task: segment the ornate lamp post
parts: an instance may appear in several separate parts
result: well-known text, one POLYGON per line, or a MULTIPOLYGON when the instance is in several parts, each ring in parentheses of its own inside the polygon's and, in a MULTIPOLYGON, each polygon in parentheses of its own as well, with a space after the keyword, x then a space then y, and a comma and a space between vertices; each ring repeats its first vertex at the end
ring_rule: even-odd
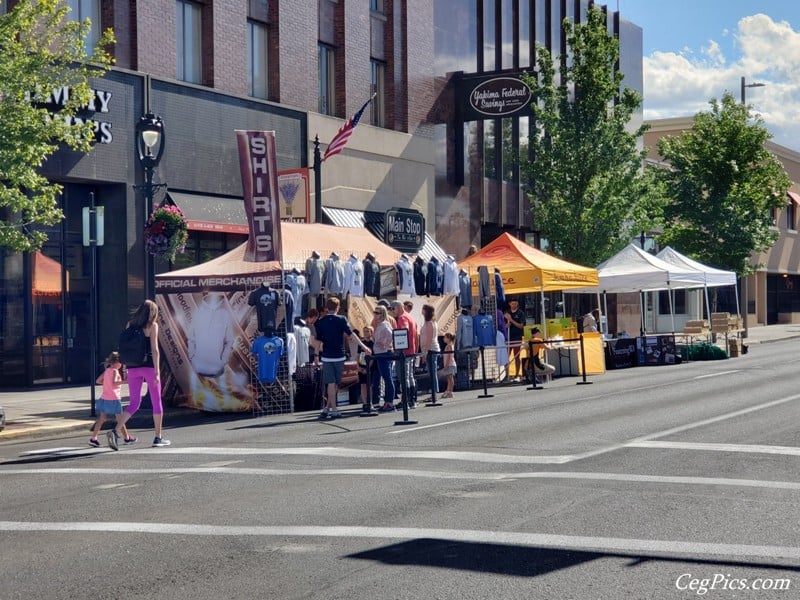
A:
MULTIPOLYGON (((146 202, 145 222, 153 211, 155 190, 165 186, 166 184, 153 184, 153 174, 161 159, 165 148, 165 132, 162 119, 148 112, 136 123, 136 146, 138 160, 144 170, 145 182, 143 186, 134 186, 144 191, 146 202)), ((145 283, 145 298, 150 299, 155 299, 155 274, 154 257, 145 250, 146 256, 145 283)))

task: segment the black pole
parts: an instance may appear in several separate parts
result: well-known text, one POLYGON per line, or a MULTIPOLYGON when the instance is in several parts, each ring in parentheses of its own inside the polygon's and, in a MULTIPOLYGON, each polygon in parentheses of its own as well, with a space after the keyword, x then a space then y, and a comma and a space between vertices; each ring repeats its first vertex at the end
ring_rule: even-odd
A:
POLYGON ((90 191, 89 228, 89 240, 91 259, 91 282, 90 305, 90 359, 91 417, 96 417, 96 384, 98 359, 97 358, 97 334, 98 330, 97 323, 97 212, 95 204, 95 193, 90 191))
POLYGON ((586 366, 584 346, 584 335, 580 333, 580 353, 581 359, 582 381, 577 382, 577 385, 582 385, 591 384, 594 382, 587 381, 586 376, 586 366))
POLYGON ((484 348, 482 345, 479 349, 481 360, 482 373, 483 385, 483 394, 478 396, 478 398, 489 398, 494 396, 489 394, 488 395, 487 384, 486 372, 485 363, 484 348))
MULTIPOLYGON (((147 251, 146 244, 143 237, 143 243, 145 243, 146 266, 145 273, 145 299, 155 300, 155 260, 153 255, 147 251)), ((145 178, 145 185, 144 189, 146 202, 145 203, 146 213, 144 218, 146 223, 153 211, 153 173, 154 169, 152 167, 144 166, 145 178)))
POLYGON ((313 168, 315 172, 315 183, 314 187, 315 199, 315 222, 320 223, 322 222, 322 195, 321 172, 321 156, 319 139, 317 134, 314 141, 313 168))
POLYGON ((403 425, 416 424, 418 421, 409 420, 408 416, 408 397, 410 392, 406 377, 406 358, 402 352, 398 352, 396 356, 399 356, 400 368, 401 391, 403 411, 403 421, 395 421, 394 425, 403 425))
POLYGON ((544 389, 543 386, 537 386, 534 359, 533 346, 533 342, 529 340, 528 344, 529 368, 530 377, 532 385, 526 388, 528 390, 540 390, 544 389))

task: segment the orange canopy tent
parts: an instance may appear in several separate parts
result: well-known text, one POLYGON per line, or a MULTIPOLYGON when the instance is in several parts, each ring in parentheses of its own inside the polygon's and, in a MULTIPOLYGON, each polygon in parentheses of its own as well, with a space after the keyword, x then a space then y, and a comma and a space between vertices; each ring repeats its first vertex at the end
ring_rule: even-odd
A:
POLYGON ((598 285, 598 273, 595 268, 580 266, 544 253, 507 233, 504 233, 476 253, 459 262, 459 266, 465 268, 476 278, 479 266, 499 269, 503 282, 505 292, 511 294, 556 291, 598 285))

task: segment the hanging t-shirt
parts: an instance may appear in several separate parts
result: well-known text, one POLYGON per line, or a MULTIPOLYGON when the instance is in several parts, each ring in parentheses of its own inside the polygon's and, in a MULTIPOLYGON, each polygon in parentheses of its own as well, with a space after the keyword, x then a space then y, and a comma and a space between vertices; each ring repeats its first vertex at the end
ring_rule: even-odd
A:
POLYGON ((496 339, 496 332, 492 318, 492 317, 486 314, 479 314, 474 316, 474 322, 473 327, 476 345, 484 347, 490 346, 494 346, 496 339))
POLYGON ((279 296, 277 291, 268 287, 262 286, 251 293, 248 299, 248 304, 255 307, 258 319, 258 325, 259 331, 266 333, 271 333, 275 331, 277 326, 277 311, 279 303, 279 296))
POLYGON ((257 374, 259 381, 272 383, 276 380, 279 361, 284 352, 284 343, 282 339, 278 337, 274 337, 260 336, 254 340, 251 350, 256 357, 258 365, 257 374))

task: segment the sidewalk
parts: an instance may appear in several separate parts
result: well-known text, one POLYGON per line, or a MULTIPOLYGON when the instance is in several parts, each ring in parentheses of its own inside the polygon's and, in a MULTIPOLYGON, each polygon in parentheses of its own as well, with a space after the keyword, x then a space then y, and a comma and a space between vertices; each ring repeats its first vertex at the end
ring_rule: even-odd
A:
MULTIPOLYGON (((0 406, 6 410, 6 427, 0 434, 0 442, 29 437, 55 436, 73 431, 85 431, 88 440, 88 430, 94 419, 90 416, 91 400, 91 389, 88 385, 67 387, 27 389, 11 391, 0 390, 0 406)), ((800 338, 800 324, 787 324, 753 327, 749 329, 745 344, 752 345, 793 338, 800 338)), ((189 409, 165 407, 165 426, 169 427, 171 418, 192 419, 193 414, 198 416, 201 414, 189 409)), ((147 429, 152 427, 151 411, 143 408, 134 418, 131 426, 135 429, 147 429)), ((100 397, 100 385, 96 389, 96 398, 100 397)))

